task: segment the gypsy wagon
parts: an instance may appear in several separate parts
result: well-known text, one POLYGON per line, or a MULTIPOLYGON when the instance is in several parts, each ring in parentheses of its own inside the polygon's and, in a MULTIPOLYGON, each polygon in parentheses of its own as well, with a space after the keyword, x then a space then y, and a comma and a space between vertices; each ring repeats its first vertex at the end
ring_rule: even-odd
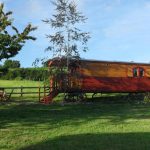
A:
MULTIPOLYGON (((53 75, 53 76, 50 81, 50 86, 52 87, 49 95, 42 100, 45 102, 51 102, 54 97, 59 93, 67 93, 66 97, 69 95, 78 95, 80 99, 81 97, 82 99, 86 92, 87 93, 114 93, 112 92, 119 93, 145 93, 150 92, 150 64, 146 63, 126 62, 105 61, 93 60, 88 60, 84 59, 80 60, 75 60, 71 59, 69 62, 68 68, 69 72, 65 74, 65 73, 61 75, 59 79, 58 80, 57 75, 53 75)), ((67 61, 66 59, 52 59, 54 60, 50 60, 49 65, 50 68, 55 67, 61 67, 66 65, 67 61)))

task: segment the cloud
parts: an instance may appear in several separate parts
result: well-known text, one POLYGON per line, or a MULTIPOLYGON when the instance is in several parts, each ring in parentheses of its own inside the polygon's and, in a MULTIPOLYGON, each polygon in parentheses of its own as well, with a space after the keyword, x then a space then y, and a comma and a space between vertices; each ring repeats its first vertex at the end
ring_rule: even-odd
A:
POLYGON ((124 15, 118 19, 111 25, 104 29, 105 36, 108 38, 125 38, 130 37, 128 38, 134 37, 145 36, 149 34, 150 34, 149 25, 150 27, 150 10, 149 8, 144 6, 145 7, 141 7, 135 10, 132 10, 132 12, 129 12, 125 15, 124 15))
MULTIPOLYGON (((133 56, 130 52, 134 49, 138 50, 143 49, 149 50, 150 44, 149 40, 150 38, 150 32, 149 28, 150 24, 150 1, 148 0, 137 1, 123 0, 74 0, 77 4, 77 8, 88 18, 87 22, 82 26, 81 24, 81 30, 90 32, 92 37, 89 42, 89 48, 93 51, 83 55, 90 58, 90 57, 101 59, 101 58, 112 59, 122 59, 127 58, 133 56)), ((45 55, 42 53, 48 44, 48 39, 45 38, 45 34, 52 34, 53 32, 49 25, 45 24, 41 21, 42 19, 51 18, 52 14, 54 14, 54 7, 49 0, 4 0, 0 0, 0 2, 5 1, 6 3, 7 10, 13 10, 13 15, 14 21, 17 28, 19 27, 20 31, 26 26, 28 22, 31 22, 33 25, 38 26, 38 30, 32 33, 31 35, 35 35, 38 39, 34 42, 27 42, 23 49, 24 53, 22 53, 21 60, 25 62, 24 57, 30 57, 28 56, 32 51, 32 56, 34 59, 34 55, 40 56, 45 55)), ((20 54, 16 57, 20 58, 20 54)), ((139 57, 142 55, 139 53, 139 57)))
POLYGON ((102 5, 103 4, 102 6, 104 10, 109 12, 110 11, 114 11, 112 10, 117 8, 115 7, 119 7, 117 6, 121 5, 121 0, 113 0, 109 1, 103 1, 102 5))
POLYGON ((84 10, 86 5, 86 1, 89 1, 87 0, 77 0, 75 1, 77 5, 77 8, 81 11, 83 11, 84 10))
POLYGON ((26 6, 26 14, 30 15, 32 18, 36 18, 40 17, 38 18, 44 17, 48 17, 51 11, 51 8, 50 10, 51 3, 48 1, 34 0, 28 0, 26 6))
POLYGON ((43 1, 39 0, 23 0, 21 1, 17 0, 19 1, 15 3, 11 2, 10 1, 10 5, 12 3, 12 4, 14 8, 13 7, 14 12, 16 15, 16 17, 22 20, 31 20, 35 21, 43 19, 44 17, 48 17, 51 12, 51 8, 50 1, 46 0, 43 1))
POLYGON ((145 6, 146 8, 150 8, 150 2, 148 0, 146 3, 145 1, 145 6))
POLYGON ((21 1, 19 0, 15 2, 9 0, 9 5, 6 5, 9 9, 13 11, 14 25, 21 31, 23 30, 25 26, 29 23, 33 24, 33 25, 38 27, 38 30, 37 30, 31 34, 38 37, 38 40, 33 43, 35 44, 40 47, 45 44, 45 34, 47 34, 51 31, 49 26, 42 22, 42 19, 50 18, 51 17, 51 13, 50 13, 52 9, 51 8, 51 4, 49 0, 42 1, 40 0, 23 0, 21 1))

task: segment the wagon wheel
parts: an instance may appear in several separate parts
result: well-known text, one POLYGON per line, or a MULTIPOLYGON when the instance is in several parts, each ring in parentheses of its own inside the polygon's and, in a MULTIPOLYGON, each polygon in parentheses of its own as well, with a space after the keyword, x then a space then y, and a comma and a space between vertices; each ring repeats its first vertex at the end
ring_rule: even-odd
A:
POLYGON ((136 98, 135 93, 129 93, 127 97, 127 101, 130 103, 133 103, 131 102, 135 101, 136 98))
POLYGON ((66 93, 64 99, 65 102, 68 102, 69 101, 69 97, 68 93, 66 93))
POLYGON ((102 97, 102 93, 93 93, 92 95, 92 99, 96 97, 95 96, 98 94, 101 94, 102 97))
POLYGON ((127 100, 130 102, 139 102, 144 100, 144 96, 143 93, 129 93, 128 97, 127 95, 127 100))
POLYGON ((75 99, 75 95, 71 93, 66 93, 64 99, 64 101, 69 102, 75 102, 76 100, 75 99))
POLYGON ((97 93, 93 93, 92 96, 92 100, 94 97, 97 93))
POLYGON ((87 99, 87 97, 86 93, 79 93, 77 96, 77 101, 83 101, 87 99))
POLYGON ((65 101, 68 102, 78 102, 82 101, 87 98, 86 94, 84 93, 67 93, 64 98, 65 101))

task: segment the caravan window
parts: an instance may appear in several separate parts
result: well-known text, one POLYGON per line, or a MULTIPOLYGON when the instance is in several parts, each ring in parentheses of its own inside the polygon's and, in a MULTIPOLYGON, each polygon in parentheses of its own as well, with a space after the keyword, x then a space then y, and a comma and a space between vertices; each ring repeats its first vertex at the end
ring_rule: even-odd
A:
POLYGON ((138 75, 138 70, 139 69, 135 68, 133 70, 133 77, 137 77, 138 75))
POLYGON ((139 68, 139 76, 142 77, 144 76, 144 69, 143 68, 139 68))
POLYGON ((143 77, 144 75, 144 69, 142 68, 136 67, 138 68, 134 68, 133 71, 133 77, 143 77))

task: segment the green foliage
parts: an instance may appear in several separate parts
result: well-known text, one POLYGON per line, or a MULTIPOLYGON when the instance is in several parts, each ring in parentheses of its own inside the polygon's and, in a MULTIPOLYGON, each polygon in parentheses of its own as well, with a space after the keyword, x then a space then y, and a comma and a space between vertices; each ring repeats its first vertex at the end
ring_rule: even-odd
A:
POLYGON ((19 81, 23 80, 23 78, 18 76, 18 77, 15 78, 15 80, 19 81))
POLYGON ((3 67, 5 66, 0 66, 0 77, 4 76, 8 71, 8 68, 3 67))
POLYGON ((46 61, 42 62, 43 67, 48 67, 49 63, 49 61, 46 61))
POLYGON ((46 49, 53 52, 53 55, 58 57, 64 55, 68 57, 71 56, 80 56, 80 51, 86 51, 87 49, 87 45, 85 44, 89 41, 88 40, 90 37, 88 32, 82 32, 79 28, 78 30, 78 26, 80 23, 84 23, 86 19, 85 16, 81 15, 83 14, 77 10, 77 6, 74 1, 66 0, 57 0, 52 2, 52 3, 55 7, 55 12, 51 19, 47 19, 43 20, 43 21, 51 26, 55 31, 55 33, 53 34, 47 35, 47 39, 48 38, 50 42, 50 46, 46 49))
MULTIPOLYGON (((58 62, 56 67, 54 68, 56 69, 50 68, 50 75, 55 77, 54 81, 64 80, 65 74, 69 73, 69 67, 70 59, 76 58, 79 59, 80 57, 80 53, 83 52, 81 51, 86 52, 88 48, 87 45, 88 39, 89 41, 90 36, 89 32, 84 32, 80 29, 78 27, 85 22, 87 18, 80 12, 78 10, 75 1, 69 0, 56 0, 51 2, 54 5, 55 9, 54 15, 49 19, 46 19, 42 21, 49 25, 55 31, 51 34, 47 35, 48 40, 50 41, 50 45, 48 46, 46 50, 48 51, 52 51, 54 57, 58 58, 58 62), (61 59, 64 58, 68 61, 66 61, 64 66, 62 66, 60 59, 61 59)), ((68 87, 68 81, 64 82, 67 86, 65 87, 68 87)))
POLYGON ((29 35, 31 31, 33 31, 37 29, 36 27, 32 27, 32 25, 30 24, 26 26, 22 33, 19 33, 18 29, 17 28, 13 26, 13 20, 9 18, 12 14, 12 12, 10 11, 5 13, 4 10, 4 4, 0 4, 0 61, 5 58, 7 59, 14 56, 18 54, 18 53, 21 49, 24 44, 27 40, 35 40, 36 38, 29 35), (9 27, 15 32, 11 34, 8 31, 8 27, 9 27))
POLYGON ((43 81, 47 79, 49 79, 49 73, 47 69, 45 68, 22 68, 6 69, 7 68, 3 69, 5 68, 1 69, 2 70, 3 74, 0 74, 0 79, 12 80, 17 79, 24 80, 24 79, 26 80, 43 81), (3 71, 4 69, 5 71, 4 73, 3 71))
POLYGON ((7 68, 20 68, 20 62, 16 60, 6 60, 4 63, 4 67, 7 68))

